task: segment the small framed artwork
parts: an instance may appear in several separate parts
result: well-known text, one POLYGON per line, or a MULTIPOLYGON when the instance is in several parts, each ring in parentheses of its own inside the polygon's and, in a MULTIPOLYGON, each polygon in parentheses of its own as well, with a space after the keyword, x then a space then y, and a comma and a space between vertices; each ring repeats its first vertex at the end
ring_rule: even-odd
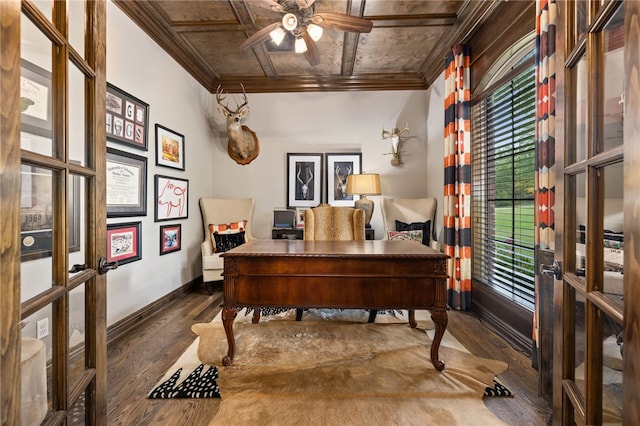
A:
POLYGON ((299 228, 304 228, 305 210, 306 212, 307 208, 297 208, 296 211, 296 227, 299 228))
POLYGON ((322 185, 322 154, 300 153, 287 153, 287 208, 310 207, 315 207, 321 203, 322 185))
POLYGON ((146 151, 148 148, 148 123, 149 105, 139 99, 107 82, 106 101, 106 127, 107 139, 127 146, 146 151))
POLYGON ((107 147, 106 182, 107 217, 146 216, 146 207, 147 159, 144 157, 107 147))
POLYGON ((181 224, 174 224, 172 225, 164 225, 160 226, 160 255, 164 255, 173 252, 181 250, 181 224))
POLYGON ((155 175, 155 222, 188 218, 188 200, 189 180, 160 175, 155 175))
POLYGON ((344 206, 353 207, 355 203, 355 197, 346 193, 346 185, 348 175, 361 173, 362 153, 329 153, 325 154, 326 162, 325 167, 327 178, 327 203, 333 206, 344 206))
POLYGON ((22 59, 21 64, 20 90, 21 104, 21 131, 49 138, 52 138, 52 90, 51 73, 48 71, 22 59))
POLYGON ((156 143, 156 165, 173 168, 181 170, 185 170, 185 143, 184 136, 158 124, 155 125, 156 143))
POLYGON ((119 265, 127 264, 141 259, 141 221, 136 222, 111 224, 107 224, 107 261, 112 262, 117 261, 119 265))

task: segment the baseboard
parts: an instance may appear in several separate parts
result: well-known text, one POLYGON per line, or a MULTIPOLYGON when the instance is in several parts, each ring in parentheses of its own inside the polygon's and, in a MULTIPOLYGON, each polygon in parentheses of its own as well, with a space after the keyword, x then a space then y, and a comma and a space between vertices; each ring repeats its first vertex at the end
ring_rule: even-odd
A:
POLYGON ((178 298, 182 295, 191 291, 195 288, 202 285, 202 277, 200 276, 164 296, 130 315, 113 324, 107 328, 107 342, 108 344, 125 334, 142 321, 150 317, 166 307, 166 304, 178 298))

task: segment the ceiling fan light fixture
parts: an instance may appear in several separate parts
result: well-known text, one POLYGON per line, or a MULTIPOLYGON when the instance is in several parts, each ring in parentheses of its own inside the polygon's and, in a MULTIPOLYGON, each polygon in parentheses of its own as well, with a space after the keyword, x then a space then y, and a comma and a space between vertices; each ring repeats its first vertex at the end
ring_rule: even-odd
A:
POLYGON ((292 31, 297 27, 298 23, 298 18, 292 13, 287 13, 283 16, 282 23, 283 27, 288 31, 292 31))
POLYGON ((317 25, 313 24, 309 24, 307 27, 307 31, 312 39, 317 42, 318 41, 319 41, 323 33, 323 28, 317 25))
POLYGON ((298 53, 305 53, 307 50, 307 46, 305 42, 302 38, 296 38, 295 41, 295 52, 298 53))
POLYGON ((272 40, 275 44, 279 46, 282 42, 286 34, 282 27, 279 27, 270 32, 270 36, 272 40))

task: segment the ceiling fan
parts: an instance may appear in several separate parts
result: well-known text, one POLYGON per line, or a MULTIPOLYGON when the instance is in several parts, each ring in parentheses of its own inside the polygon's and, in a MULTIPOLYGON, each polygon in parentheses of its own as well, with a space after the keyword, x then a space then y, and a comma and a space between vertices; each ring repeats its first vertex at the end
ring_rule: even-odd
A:
POLYGON ((271 24, 261 29, 252 35, 239 46, 243 49, 248 49, 271 39, 278 45, 282 42, 287 33, 291 34, 295 41, 294 48, 297 53, 302 53, 312 66, 320 64, 320 54, 316 43, 322 35, 324 28, 348 32, 369 33, 373 27, 373 23, 366 19, 346 14, 326 12, 322 13, 315 13, 315 0, 261 0, 258 4, 284 14, 282 20, 271 24))

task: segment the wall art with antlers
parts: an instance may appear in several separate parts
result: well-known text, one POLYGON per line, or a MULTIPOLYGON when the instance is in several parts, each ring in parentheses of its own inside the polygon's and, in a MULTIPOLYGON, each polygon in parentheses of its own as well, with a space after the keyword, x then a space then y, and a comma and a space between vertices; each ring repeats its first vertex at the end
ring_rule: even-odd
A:
POLYGON ((402 163, 400 156, 400 146, 401 138, 404 134, 409 132, 408 124, 407 122, 404 129, 393 128, 391 131, 386 131, 383 126, 382 135, 382 139, 391 138, 391 152, 392 158, 390 162, 392 166, 400 166, 402 163))
POLYGON ((237 164, 246 165, 252 162, 259 155, 259 141, 257 135, 248 127, 240 123, 249 114, 249 107, 244 87, 241 83, 243 93, 242 98, 243 104, 236 103, 236 109, 232 110, 225 104, 221 103, 227 98, 219 84, 216 94, 216 99, 220 113, 225 117, 227 133, 229 137, 227 147, 228 154, 237 164))

